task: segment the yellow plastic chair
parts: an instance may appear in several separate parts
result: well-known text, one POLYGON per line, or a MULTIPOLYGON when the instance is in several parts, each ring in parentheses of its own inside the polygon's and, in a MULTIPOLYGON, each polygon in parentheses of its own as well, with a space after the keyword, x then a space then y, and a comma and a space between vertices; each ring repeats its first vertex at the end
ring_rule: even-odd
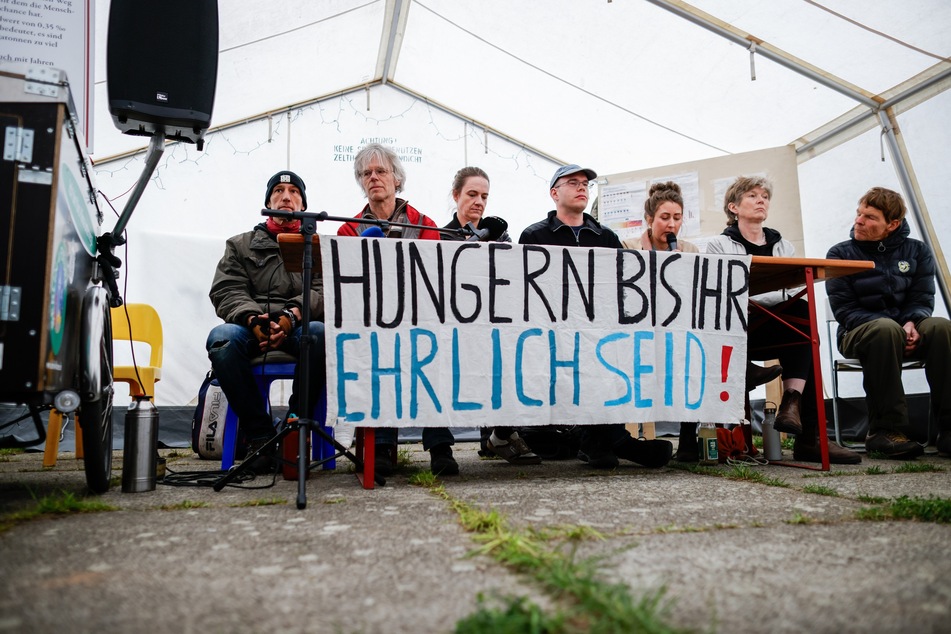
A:
POLYGON ((143 342, 150 345, 150 353, 148 363, 136 358, 137 366, 113 366, 113 381, 129 383, 130 396, 148 396, 149 400, 154 400, 154 384, 160 380, 163 356, 163 334, 162 325, 157 312, 151 305, 131 303, 117 308, 111 308, 113 344, 115 350, 116 342, 123 341, 143 342), (128 311, 128 321, 125 315, 128 311))
MULTIPOLYGON (((150 353, 147 365, 137 358, 138 374, 134 365, 113 367, 113 381, 129 383, 131 396, 147 395, 150 400, 154 400, 154 386, 161 378, 161 370, 163 355, 163 334, 161 322, 157 312, 150 304, 133 304, 111 309, 112 332, 115 349, 115 342, 124 341, 144 342, 150 345, 150 353), (126 316, 128 310, 128 321, 126 316)), ((44 467, 51 467, 56 465, 58 449, 64 415, 53 408, 50 412, 43 463, 44 467)), ((76 459, 83 459, 81 426, 75 424, 76 459)))

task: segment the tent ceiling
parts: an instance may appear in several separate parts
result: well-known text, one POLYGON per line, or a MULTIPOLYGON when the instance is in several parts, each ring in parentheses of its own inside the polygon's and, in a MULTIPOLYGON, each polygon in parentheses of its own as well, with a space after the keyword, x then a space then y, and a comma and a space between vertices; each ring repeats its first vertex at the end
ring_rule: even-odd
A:
MULTIPOLYGON (((452 0, 283 0, 277 13, 271 5, 251 0, 220 1, 220 57, 213 126, 225 125, 385 81, 560 160, 597 163, 603 171, 629 170, 801 141, 856 108, 856 101, 757 54, 754 58, 756 80, 751 80, 750 53, 743 47, 695 25, 657 4, 702 13, 814 67, 870 95, 879 95, 925 72, 948 71, 951 4, 943 0, 913 0, 897 3, 850 0, 771 0, 696 0, 691 3, 634 0, 532 3, 497 0, 463 3, 452 0)), ((142 139, 119 136, 113 129, 107 112, 99 107, 96 124, 96 157, 103 158, 144 146, 142 139)), ((98 0, 97 102, 105 103, 105 38, 109 2, 98 0)))

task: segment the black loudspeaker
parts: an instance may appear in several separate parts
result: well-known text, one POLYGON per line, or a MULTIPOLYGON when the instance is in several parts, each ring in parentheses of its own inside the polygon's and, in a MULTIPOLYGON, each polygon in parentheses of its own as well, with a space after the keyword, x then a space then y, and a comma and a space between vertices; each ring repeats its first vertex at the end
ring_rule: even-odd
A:
POLYGON ((107 78, 109 109, 117 128, 125 134, 151 136, 162 130, 167 138, 196 143, 202 150, 204 134, 210 126, 216 86, 218 51, 218 0, 111 0, 107 41, 107 78))

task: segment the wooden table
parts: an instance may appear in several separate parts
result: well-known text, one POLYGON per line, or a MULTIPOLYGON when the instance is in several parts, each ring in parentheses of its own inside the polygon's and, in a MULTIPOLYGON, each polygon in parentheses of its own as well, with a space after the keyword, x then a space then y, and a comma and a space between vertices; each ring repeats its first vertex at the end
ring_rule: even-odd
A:
MULTIPOLYGON (((821 462, 821 470, 826 471, 830 469, 826 418, 822 385, 822 374, 816 299, 814 292, 815 283, 875 268, 873 261, 802 258, 786 258, 763 256, 752 256, 750 275, 750 296, 781 289, 793 291, 790 301, 805 296, 810 306, 809 316, 810 324, 807 332, 779 316, 768 307, 758 304, 751 297, 749 309, 780 321, 802 336, 804 344, 811 344, 813 358, 813 369, 816 391, 821 462)), ((772 463, 813 469, 817 467, 789 462, 772 463)))

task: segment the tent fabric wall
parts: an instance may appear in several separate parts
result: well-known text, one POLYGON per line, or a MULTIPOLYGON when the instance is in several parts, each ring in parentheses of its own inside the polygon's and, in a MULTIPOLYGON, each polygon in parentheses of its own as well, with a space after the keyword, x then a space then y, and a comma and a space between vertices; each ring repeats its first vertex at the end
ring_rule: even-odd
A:
MULTIPOLYGON (((207 365, 203 339, 216 320, 205 294, 225 238, 257 223, 266 178, 279 169, 292 168, 306 180, 311 208, 345 216, 355 213, 363 201, 344 148, 377 138, 410 149, 406 197, 441 223, 453 212, 448 186, 455 171, 468 163, 485 167, 493 181, 488 213, 507 218, 514 234, 552 208, 546 184, 556 164, 574 161, 607 175, 791 144, 798 147, 822 134, 828 124, 855 116, 856 100, 765 56, 738 45, 672 13, 672 9, 699 12, 760 42, 759 51, 770 46, 867 96, 892 95, 926 75, 949 71, 951 3, 935 0, 890 3, 855 0, 695 0, 689 5, 675 0, 553 1, 542 4, 500 0, 464 4, 453 0, 285 0, 278 6, 247 0, 220 2, 219 74, 213 125, 203 152, 184 144, 170 144, 128 227, 129 245, 121 282, 128 285, 126 300, 156 304, 169 332, 165 376, 157 392, 158 403, 181 405, 192 399, 207 365)), ((801 157, 799 180, 806 256, 821 257, 835 241, 846 238, 857 198, 871 185, 902 187, 874 117, 867 132, 856 130, 801 157)), ((951 80, 942 80, 895 116, 938 239, 951 235, 951 184, 946 173, 951 160, 951 80)), ((101 192, 119 208, 141 169, 144 139, 119 135, 106 110, 105 48, 108 0, 96 2, 96 176, 101 192)))

